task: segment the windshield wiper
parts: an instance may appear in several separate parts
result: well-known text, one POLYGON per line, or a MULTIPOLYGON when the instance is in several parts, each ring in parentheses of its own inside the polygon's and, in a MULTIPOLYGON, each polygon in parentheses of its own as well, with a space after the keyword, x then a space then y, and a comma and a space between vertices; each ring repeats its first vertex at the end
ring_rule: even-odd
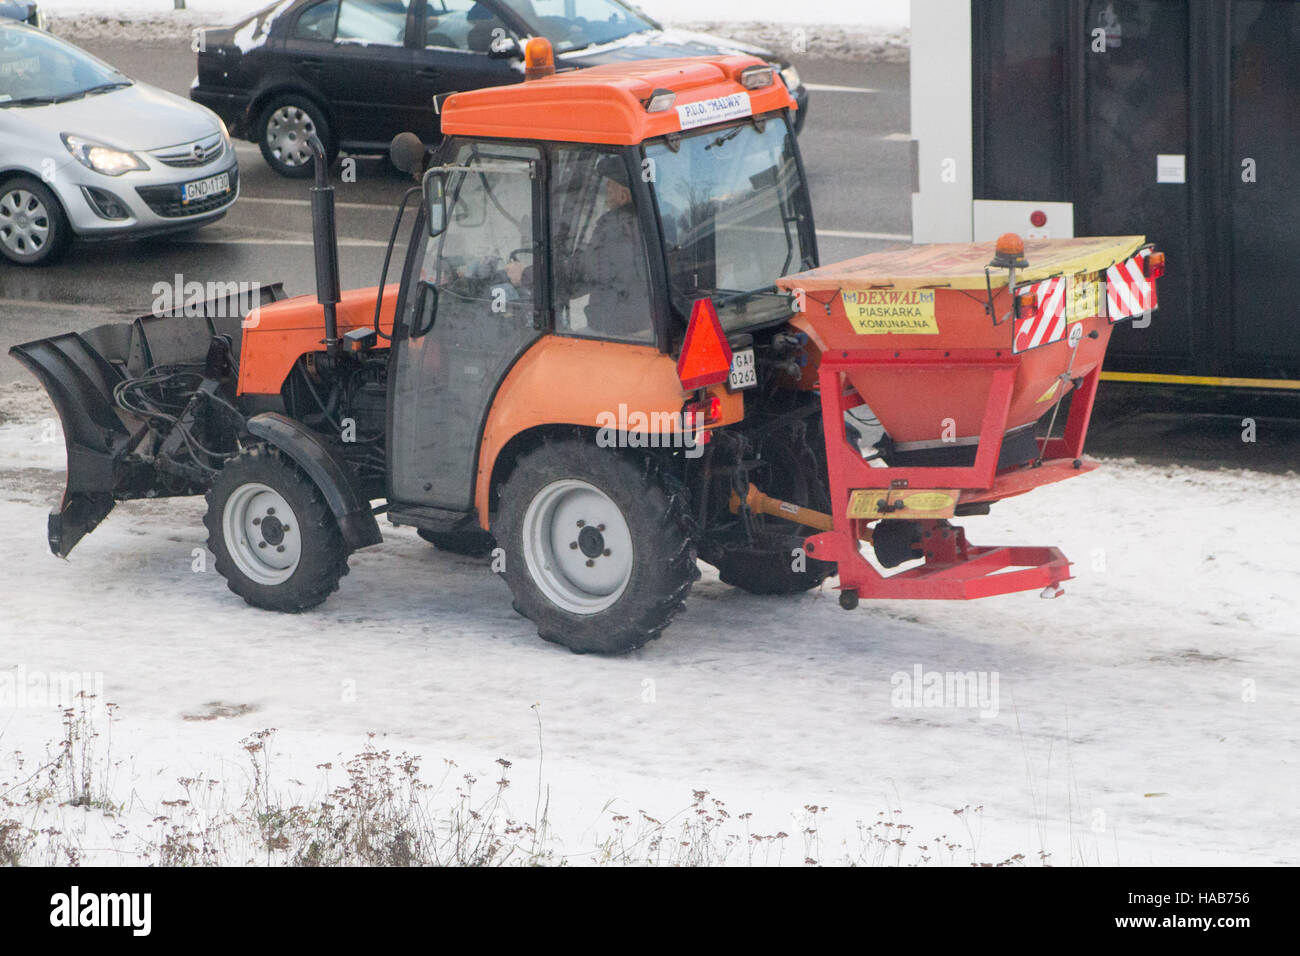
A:
POLYGON ((746 291, 726 289, 716 289, 711 291, 710 298, 716 297, 716 304, 722 306, 766 296, 776 297, 785 300, 790 298, 789 294, 778 290, 776 286, 772 284, 764 287, 746 291))
POLYGON ((133 81, 127 79, 105 83, 94 86, 86 90, 82 91, 82 95, 97 94, 127 87, 133 85, 133 81))
POLYGON ((131 81, 126 80, 100 84, 80 91, 50 98, 50 103, 62 103, 83 98, 89 95, 107 92, 132 85, 131 81))
POLYGON ((737 126, 729 132, 722 134, 717 137, 710 143, 705 146, 706 150, 722 146, 727 142, 737 136, 745 127, 741 126, 737 126))

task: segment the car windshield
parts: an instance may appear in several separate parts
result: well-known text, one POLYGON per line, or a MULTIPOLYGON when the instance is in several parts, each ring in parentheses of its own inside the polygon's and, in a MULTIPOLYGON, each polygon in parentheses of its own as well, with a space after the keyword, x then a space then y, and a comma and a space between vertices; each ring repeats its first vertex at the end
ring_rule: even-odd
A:
POLYGON ((712 128, 647 144, 648 169, 662 224, 671 291, 677 310, 686 316, 695 298, 713 297, 724 327, 731 331, 788 317, 791 312, 788 298, 776 294, 774 283, 778 278, 816 265, 803 235, 810 224, 808 200, 794 146, 793 133, 783 117, 712 128))
POLYGON ((616 0, 500 0, 524 22, 531 32, 549 39, 556 53, 562 53, 617 40, 634 33, 655 29, 654 23, 616 0))
POLYGON ((132 82, 122 73, 75 47, 44 32, 24 27, 0 26, 0 107, 47 104, 61 102, 128 85, 132 82))

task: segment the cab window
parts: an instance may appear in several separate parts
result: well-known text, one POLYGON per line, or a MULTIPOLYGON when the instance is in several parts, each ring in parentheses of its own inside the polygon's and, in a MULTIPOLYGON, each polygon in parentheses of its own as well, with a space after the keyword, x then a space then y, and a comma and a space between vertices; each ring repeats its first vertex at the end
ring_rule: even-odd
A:
MULTIPOLYGON (((454 165, 465 167, 466 172, 451 172, 447 179, 447 230, 428 242, 419 280, 438 289, 437 321, 482 327, 487 342, 503 334, 500 322, 532 324, 534 309, 532 166, 539 158, 535 148, 499 144, 465 144, 458 153, 454 165)), ((417 317, 410 324, 418 332, 428 324, 417 317)))
POLYGON ((294 39, 331 42, 334 38, 339 5, 339 0, 326 0, 305 8, 300 14, 294 28, 293 35, 294 39))
POLYGON ((646 250, 626 165, 621 154, 593 147, 560 147, 553 150, 551 211, 552 289, 558 333, 652 344, 654 339, 646 250))
POLYGON ((384 45, 402 46, 404 42, 409 0, 340 0, 335 40, 384 45))
POLYGON ((504 23, 491 9, 473 0, 429 0, 426 12, 424 45, 428 48, 439 48, 481 53, 489 53, 493 39, 507 37, 512 35, 504 23))

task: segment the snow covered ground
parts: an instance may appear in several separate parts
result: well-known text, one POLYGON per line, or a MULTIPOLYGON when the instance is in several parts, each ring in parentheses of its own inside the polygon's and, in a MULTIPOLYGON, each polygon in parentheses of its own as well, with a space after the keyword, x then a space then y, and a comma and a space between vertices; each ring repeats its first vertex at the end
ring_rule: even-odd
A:
MULTIPOLYGON (((253 610, 229 593, 204 557, 200 499, 124 503, 63 562, 48 554, 44 538, 46 510, 62 489, 63 444, 43 396, 33 385, 0 388, 0 541, 6 593, 0 608, 0 694, 5 674, 91 673, 102 676, 104 699, 117 705, 109 762, 96 772, 130 800, 121 821, 97 811, 65 807, 63 827, 82 830, 91 861, 134 860, 129 843, 106 838, 111 826, 147 823, 179 790, 177 778, 204 775, 242 794, 249 766, 238 741, 263 728, 277 728, 270 755, 277 786, 310 794, 320 789, 318 764, 356 754, 374 732, 377 746, 424 755, 427 768, 448 759, 490 781, 497 757, 509 760, 526 816, 531 814, 540 752, 557 841, 578 860, 621 815, 644 810, 662 820, 691 807, 693 790, 707 790, 756 831, 794 833, 782 861, 803 862, 798 828, 817 805, 822 860, 851 856, 858 821, 896 820, 914 827, 904 862, 941 836, 962 846, 940 862, 997 862, 1018 854, 1059 864, 1294 864, 1300 861, 1300 666, 1296 656, 1300 591, 1300 477, 1109 462, 1096 472, 1002 503, 990 517, 963 520, 975 542, 1058 544, 1075 561, 1077 578, 1055 602, 1026 593, 969 603, 868 602, 846 614, 830 588, 794 599, 762 599, 730 589, 707 568, 683 614, 660 640, 625 658, 581 657, 540 641, 483 562, 439 554, 405 530, 386 529, 386 545, 355 555, 341 590, 316 612, 286 617, 253 610), (988 696, 978 708, 950 698, 915 707, 905 681, 921 673, 977 672, 988 696)), ((17 749, 33 760, 61 736, 60 710, 28 699, 23 707, 0 707, 0 793, 17 749)))

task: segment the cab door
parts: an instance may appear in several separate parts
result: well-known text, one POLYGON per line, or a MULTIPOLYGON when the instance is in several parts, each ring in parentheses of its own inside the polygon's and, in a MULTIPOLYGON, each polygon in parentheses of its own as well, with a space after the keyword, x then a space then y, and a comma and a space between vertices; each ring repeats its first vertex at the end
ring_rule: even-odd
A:
POLYGON ((543 334, 547 318, 545 268, 532 266, 538 236, 545 236, 542 155, 535 147, 469 142, 456 148, 452 165, 444 167, 446 230, 431 238, 424 229, 424 250, 413 257, 395 349, 391 391, 391 430, 388 446, 389 499, 396 505, 412 505, 464 512, 472 509, 480 437, 495 392, 516 360, 543 334))

